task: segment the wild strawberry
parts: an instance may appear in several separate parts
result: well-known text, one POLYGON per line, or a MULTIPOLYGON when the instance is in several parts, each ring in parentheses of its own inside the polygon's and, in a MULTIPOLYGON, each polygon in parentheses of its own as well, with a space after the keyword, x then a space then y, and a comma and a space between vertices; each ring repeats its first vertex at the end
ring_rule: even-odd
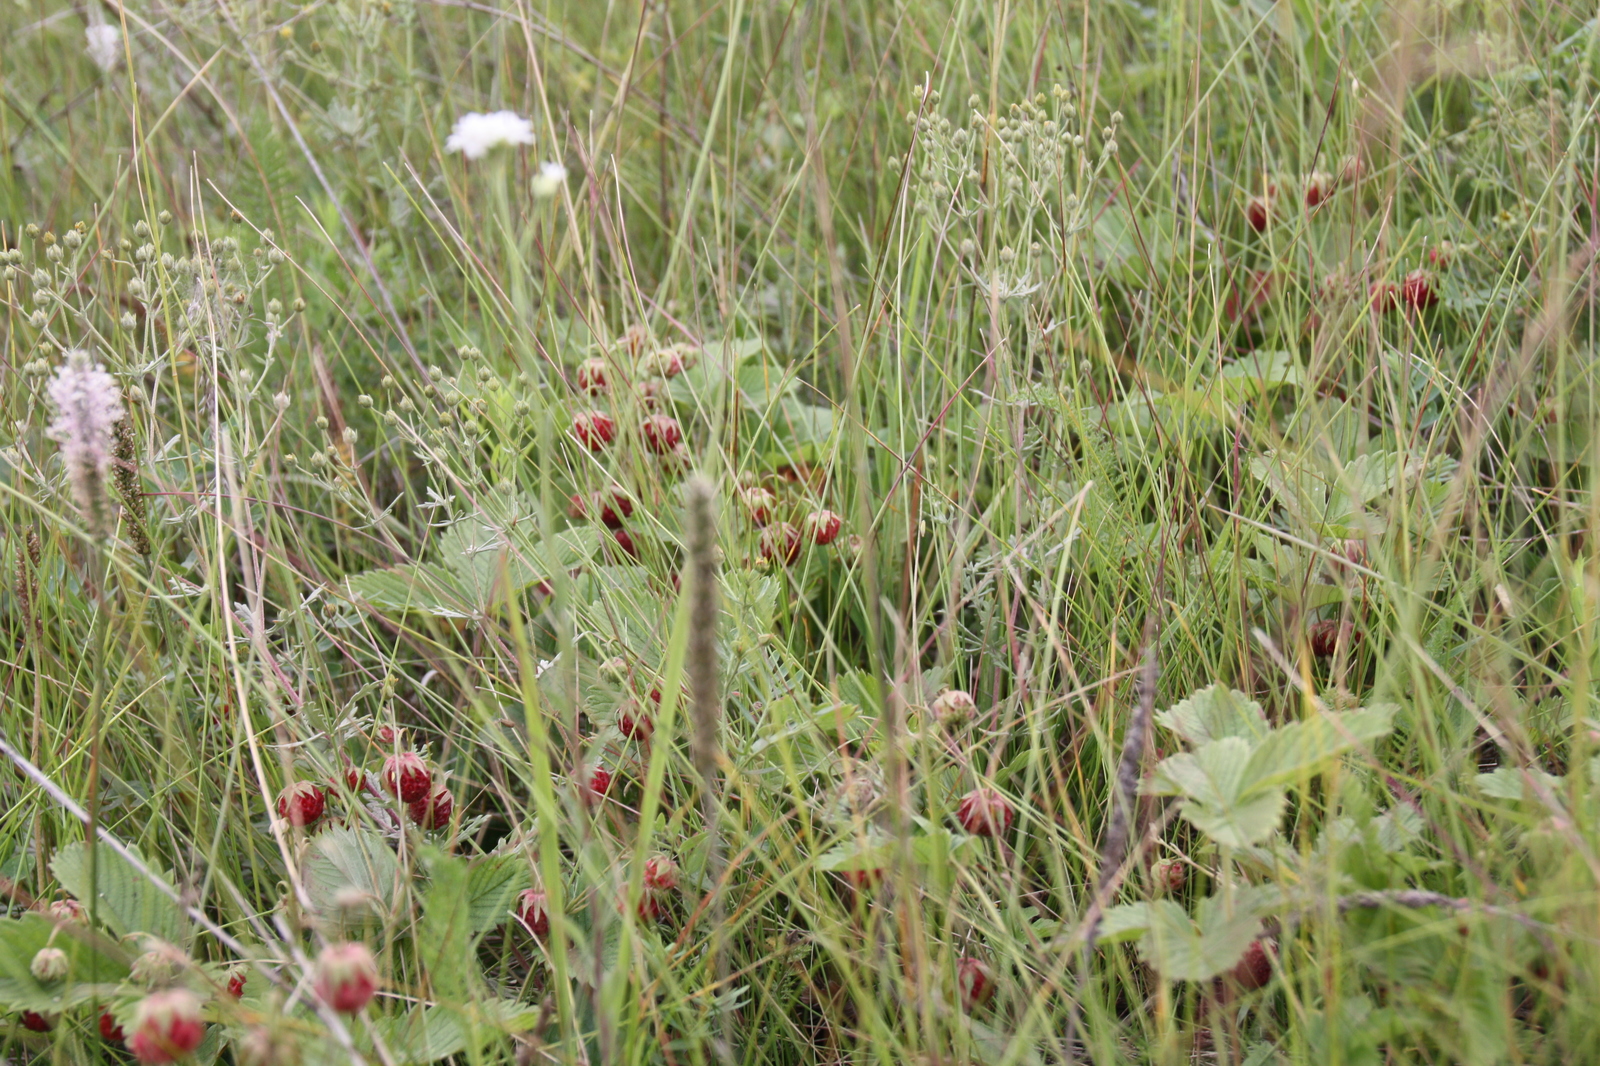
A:
POLYGON ((280 817, 297 827, 310 828, 322 817, 325 809, 326 797, 322 789, 312 782, 303 780, 293 782, 281 792, 277 802, 277 810, 280 817))
POLYGON ((429 795, 408 805, 408 812, 413 821, 426 830, 433 830, 443 828, 449 825, 453 811, 454 797, 448 788, 435 785, 429 795))
POLYGON ((413 752, 407 752, 388 757, 383 765, 382 779, 385 789, 405 803, 413 803, 429 794, 432 783, 431 773, 421 758, 413 752))
POLYGON ((618 729, 624 737, 644 743, 649 740, 653 733, 653 720, 630 699, 619 710, 617 720, 618 729))
POLYGON ((573 419, 572 430, 573 434, 580 444, 592 451, 599 451, 612 442, 616 434, 615 422, 610 416, 597 410, 577 413, 573 419))
POLYGON ((570 519, 579 520, 586 518, 588 510, 587 500, 580 494, 571 494, 569 498, 567 514, 570 519))
POLYGON ((884 870, 880 868, 857 868, 837 871, 850 889, 858 893, 868 891, 881 883, 884 877, 884 870))
POLYGON ((48 1015, 32 1011, 21 1011, 20 1020, 24 1028, 30 1031, 40 1033, 50 1032, 54 1027, 55 1019, 48 1015))
POLYGON ((48 909, 50 917, 59 923, 73 922, 82 923, 86 921, 87 916, 84 908, 77 900, 70 897, 54 901, 50 904, 48 909))
POLYGON ((1344 157, 1339 166, 1338 173, 1338 179, 1341 184, 1353 184, 1361 179, 1364 172, 1364 164, 1362 158, 1358 155, 1352 154, 1344 157))
POLYGON ((378 728, 374 735, 379 745, 384 746, 389 746, 394 743, 396 734, 392 726, 384 725, 378 728))
POLYGON ((643 323, 634 323, 628 327, 620 340, 623 349, 632 357, 637 357, 644 349, 649 340, 649 329, 643 323))
POLYGON ((1248 991, 1263 988, 1272 978, 1272 960, 1268 950, 1269 941, 1264 938, 1258 938, 1250 943, 1243 956, 1231 972, 1232 979, 1242 989, 1248 991))
POLYGON ((1456 251, 1455 245, 1450 240, 1442 240, 1435 245, 1429 248, 1426 255, 1429 265, 1437 270, 1447 270, 1453 261, 1456 251))
POLYGON ((1400 299, 1400 289, 1393 282, 1379 281, 1372 284, 1369 291, 1370 305, 1375 312, 1384 313, 1394 311, 1399 307, 1400 299))
POLYGON ((247 979, 247 971, 243 965, 235 965, 229 968, 226 989, 229 996, 235 999, 242 999, 247 979))
POLYGON ((549 934, 550 922, 546 895, 542 890, 529 888, 520 894, 516 915, 517 920, 533 935, 539 939, 549 934))
MULTIPOLYGON (((347 789, 352 792, 359 792, 365 783, 365 776, 360 769, 347 762, 342 775, 342 780, 347 789)), ((333 784, 338 785, 337 778, 333 784)))
POLYGON ((670 378, 682 373, 687 365, 684 352, 678 345, 672 345, 654 352, 643 361, 644 372, 666 378, 670 378))
POLYGON ((360 1011, 374 996, 378 981, 376 962, 370 950, 361 942, 345 942, 325 947, 316 960, 314 983, 316 994, 329 1006, 340 1013, 354 1013, 360 1011))
POLYGON ((125 1039, 124 1031, 110 1011, 102 1006, 98 1020, 98 1030, 103 1040, 113 1043, 122 1043, 125 1039))
POLYGON ((596 357, 585 360, 579 364, 576 374, 576 381, 579 389, 591 395, 596 395, 606 392, 608 388, 607 367, 603 359, 596 357))
POLYGON ((769 490, 758 486, 738 489, 741 502, 752 523, 758 526, 764 526, 769 523, 778 501, 776 495, 769 490))
POLYGON ((659 922, 668 914, 668 901, 655 894, 645 891, 638 901, 635 912, 639 921, 646 923, 654 923, 659 922))
POLYGON ((956 981, 962 1009, 969 1013, 987 1003, 993 996, 995 989, 994 973, 987 963, 977 958, 963 957, 956 962, 956 981))
POLYGON ((976 705, 972 695, 962 690, 951 689, 944 692, 935 698, 930 708, 940 726, 948 729, 957 728, 969 721, 976 714, 976 705))
POLYGON ((137 1060, 145 1064, 159 1064, 175 1062, 193 1052, 203 1039, 205 1030, 199 997, 186 989, 178 988, 150 993, 137 1005, 133 1022, 133 1033, 126 1043, 137 1060))
POLYGON ((1015 814, 1009 803, 998 791, 991 788, 977 788, 965 795, 959 805, 956 814, 957 820, 967 832, 982 836, 999 836, 1009 831, 1015 814))
POLYGON ((626 529, 620 529, 613 530, 613 538, 619 549, 631 558, 637 558, 639 554, 638 546, 626 529))
POLYGON ((1332 190, 1332 180, 1329 175, 1321 171, 1317 171, 1308 176, 1305 181, 1304 192, 1304 201, 1307 208, 1315 208, 1328 198, 1332 190))
POLYGON ((1401 286, 1401 297, 1407 307, 1414 311, 1420 311, 1433 306, 1438 301, 1431 276, 1427 271, 1419 269, 1408 274, 1403 280, 1401 286))
POLYGON ((614 529, 619 528, 624 520, 633 514, 634 504, 626 491, 619 486, 613 486, 609 489, 598 492, 595 497, 599 520, 607 527, 614 529))
POLYGON ((842 528, 842 517, 831 510, 824 509, 808 514, 804 522, 805 531, 816 545, 823 546, 830 544, 836 539, 842 528))
POLYGON ((760 540, 760 553, 763 558, 782 562, 787 565, 796 561, 800 555, 803 545, 802 535, 794 525, 785 522, 770 526, 763 530, 760 540))
POLYGON ((586 805, 593 806, 604 800, 612 784, 612 773, 603 766, 597 765, 583 772, 581 783, 581 792, 586 805))
POLYGON ((34 955, 30 964, 30 971, 33 977, 42 983, 49 984, 65 979, 70 969, 70 961, 66 953, 61 949, 53 947, 46 947, 38 950, 34 955))
POLYGON ((663 414, 657 414, 646 417, 641 426, 641 433, 648 448, 656 454, 663 454, 673 451, 683 438, 680 425, 673 417, 663 414))
POLYGON ((679 868, 671 857, 657 855, 652 857, 646 861, 643 874, 643 883, 647 892, 664 893, 675 891, 679 883, 679 868))
POLYGON ((1244 277, 1230 287, 1224 301, 1223 314, 1230 322, 1248 323, 1266 308, 1272 294, 1274 283, 1273 273, 1268 270, 1249 271, 1244 277))
POLYGON ((1164 859, 1155 863, 1152 868, 1152 880, 1158 891, 1172 893, 1180 891, 1186 881, 1187 871, 1183 863, 1175 859, 1164 859))
POLYGON ((1342 624, 1335 620, 1323 620, 1312 625, 1308 634, 1308 640, 1313 654, 1320 658, 1328 658, 1335 654, 1339 642, 1342 638, 1348 647, 1353 647, 1360 642, 1360 635, 1349 622, 1342 624))
POLYGON ((1251 229, 1259 234, 1265 232, 1271 221, 1272 208, 1270 199, 1265 196, 1251 196, 1247 202, 1245 209, 1246 220, 1251 229))

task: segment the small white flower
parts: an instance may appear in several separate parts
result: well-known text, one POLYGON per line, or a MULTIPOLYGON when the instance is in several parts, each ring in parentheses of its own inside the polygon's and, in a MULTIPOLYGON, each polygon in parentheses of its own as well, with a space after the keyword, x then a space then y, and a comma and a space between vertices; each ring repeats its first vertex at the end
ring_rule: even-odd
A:
POLYGON ((122 55, 120 28, 114 24, 102 23, 86 27, 85 33, 87 53, 96 66, 104 72, 109 72, 114 69, 122 55))
POLYGON ((531 191, 535 197, 542 198, 553 196, 561 189, 567 178, 567 170, 562 164, 555 162, 543 162, 539 172, 531 181, 531 191))
POLYGON ((532 121, 517 116, 514 112, 504 110, 489 114, 469 113, 457 120, 446 142, 446 150, 450 152, 460 151, 469 159, 480 159, 491 149, 500 145, 533 144, 535 139, 532 121))

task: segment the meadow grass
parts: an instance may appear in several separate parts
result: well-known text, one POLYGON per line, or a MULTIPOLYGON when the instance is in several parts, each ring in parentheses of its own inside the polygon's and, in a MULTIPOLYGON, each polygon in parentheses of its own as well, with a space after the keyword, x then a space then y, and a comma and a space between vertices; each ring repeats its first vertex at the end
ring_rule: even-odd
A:
POLYGON ((1599 26, 1592 10, 1552 3, 655 2, 638 5, 441 0, 4 6, 0 492, 0 893, 0 1062, 468 1063, 1568 1063, 1599 1059, 1600 715, 1591 708, 1600 577, 1593 562, 1599 26), (446 148, 463 115, 508 110, 532 131, 475 159, 446 148), (378 996, 346 1011, 324 952, 354 941, 374 952, 378 996), (429 781, 409 804, 400 758, 414 753, 429 781))

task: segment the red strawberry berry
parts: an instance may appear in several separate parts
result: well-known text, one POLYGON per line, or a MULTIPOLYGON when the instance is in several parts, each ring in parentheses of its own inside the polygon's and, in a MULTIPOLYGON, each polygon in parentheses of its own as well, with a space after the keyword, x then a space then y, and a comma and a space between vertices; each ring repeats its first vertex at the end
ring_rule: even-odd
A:
POLYGON ((586 518, 588 509, 585 497, 580 494, 571 494, 569 498, 569 504, 567 510, 568 518, 575 520, 580 520, 586 518))
POLYGON ((241 999, 244 993, 247 978, 246 969, 242 966, 235 966, 230 968, 228 972, 227 992, 233 999, 241 999))
POLYGON ((361 790, 365 782, 363 772, 352 764, 346 763, 342 777, 344 785, 352 792, 357 792, 361 790))
POLYGON ((1009 803, 998 791, 991 788, 977 788, 968 793, 961 801, 956 814, 957 820, 967 832, 983 836, 999 836, 1009 831, 1015 814, 1009 803))
POLYGON ((987 1003, 993 996, 995 989, 995 979, 992 969, 982 960, 971 957, 963 957, 956 962, 956 978, 962 1009, 969 1013, 987 1003))
POLYGON ((603 359, 597 357, 584 360, 577 368, 576 379, 578 388, 592 396, 606 392, 608 388, 607 367, 603 359))
POLYGON ((125 1032, 108 1009, 102 1007, 98 1018, 98 1030, 103 1040, 113 1043, 122 1043, 125 1039, 125 1032))
POLYGON ((1232 979, 1243 990, 1250 991, 1264 987, 1272 978, 1272 962, 1266 939, 1258 938, 1250 943, 1243 956, 1231 972, 1232 979))
POLYGON ((137 1006, 133 1023, 133 1033, 126 1043, 137 1060, 145 1064, 162 1064, 178 1061, 193 1052, 203 1039, 205 1030, 199 997, 186 989, 178 988, 150 993, 137 1006))
POLYGON ((787 565, 796 561, 801 553, 803 541, 800 531, 790 523, 779 523, 763 530, 760 540, 760 553, 763 558, 779 561, 787 565))
POLYGON ((809 514, 805 520, 805 531, 816 545, 824 546, 833 542, 842 530, 842 517, 831 510, 824 509, 809 514))
POLYGON ((595 410, 575 414, 573 421, 572 432, 580 444, 592 451, 599 451, 614 440, 616 432, 615 422, 608 414, 595 410))
POLYGON ((1264 233, 1270 224, 1272 211, 1270 199, 1264 196, 1251 196, 1247 202, 1245 210, 1246 220, 1251 229, 1258 233, 1264 233))
POLYGON ((624 520, 632 515, 634 508, 633 501, 620 486, 613 486, 609 489, 597 493, 595 499, 600 520, 606 527, 614 529, 619 528, 624 520))
POLYGON ((740 500, 752 523, 758 526, 764 526, 769 523, 778 501, 776 495, 769 490, 758 486, 739 489, 740 500))
POLYGON ((32 1011, 23 1011, 20 1015, 21 1024, 27 1030, 38 1033, 50 1032, 54 1027, 54 1021, 47 1015, 32 1011))
POLYGON ((1437 270, 1444 270, 1448 269, 1454 258, 1456 251, 1455 245, 1450 240, 1443 240, 1427 250, 1427 259, 1430 266, 1437 270))
POLYGON ((325 810, 326 796, 323 790, 312 782, 303 780, 292 783, 281 792, 277 802, 277 810, 280 817, 300 828, 310 828, 321 818, 325 810))
POLYGON ((342 1013, 354 1013, 360 1011, 374 996, 378 981, 376 962, 371 952, 364 944, 357 942, 345 942, 325 947, 316 960, 314 984, 317 995, 329 1006, 342 1013))
POLYGON ((1401 298, 1408 308, 1414 311, 1421 311, 1433 306, 1438 301, 1431 276, 1427 271, 1418 269, 1407 275, 1401 285, 1401 298))
POLYGON ((613 530, 613 536, 616 544, 625 554, 632 558, 637 558, 640 553, 636 543, 626 529, 619 529, 613 530))
POLYGON ((654 856, 646 861, 643 876, 643 883, 647 891, 657 893, 666 893, 676 891, 679 883, 679 869, 674 860, 666 856, 654 856))
POLYGON ((851 889, 856 892, 865 892, 875 887, 883 881, 885 871, 881 868, 857 868, 837 871, 851 889))
POLYGON ((1187 871, 1183 863, 1176 859, 1162 859, 1152 866, 1152 881, 1158 891, 1172 893, 1180 891, 1186 881, 1187 871))
POLYGON ((413 803, 429 795, 432 783, 431 774, 423 760, 412 751, 386 758, 383 768, 382 779, 385 788, 404 803, 413 803))
POLYGON ((646 892, 641 895, 636 908, 636 914, 640 922, 649 923, 660 922, 668 913, 668 904, 666 900, 650 892, 646 892))
POLYGON ((454 801, 453 795, 447 787, 435 786, 429 795, 408 805, 408 812, 413 821, 426 830, 435 830, 449 826, 453 811, 454 801))
POLYGON ((1318 171, 1308 176, 1305 183, 1304 200, 1307 208, 1315 208, 1328 198, 1332 190, 1332 181, 1329 175, 1324 172, 1318 171))
POLYGON ((603 766, 597 765, 586 771, 583 776, 581 789, 586 805, 593 806, 599 803, 606 797, 612 784, 612 773, 603 766))
POLYGON ((542 938, 549 934, 550 924, 546 894, 542 890, 529 888, 520 894, 515 918, 536 938, 542 938))
POLYGON ((1375 312, 1382 313, 1392 312, 1398 308, 1400 303, 1400 288, 1391 282, 1381 281, 1372 283, 1369 291, 1370 305, 1375 312))
POLYGON ((1360 635, 1349 622, 1342 624, 1335 620, 1323 620, 1312 625, 1308 634, 1309 644, 1314 655, 1320 658, 1328 658, 1335 654, 1339 642, 1342 638, 1348 647, 1353 647, 1360 642, 1360 635))
POLYGON ((657 413, 646 418, 641 427, 641 433, 648 448, 656 454, 665 454, 674 450, 683 438, 680 425, 672 416, 657 413))
POLYGON ((617 722, 619 730, 624 737, 641 742, 647 742, 653 734, 653 719, 630 700, 619 710, 617 722))
POLYGON ((389 746, 393 744, 395 739, 395 730, 390 725, 384 725, 379 727, 375 734, 376 739, 380 745, 389 746))

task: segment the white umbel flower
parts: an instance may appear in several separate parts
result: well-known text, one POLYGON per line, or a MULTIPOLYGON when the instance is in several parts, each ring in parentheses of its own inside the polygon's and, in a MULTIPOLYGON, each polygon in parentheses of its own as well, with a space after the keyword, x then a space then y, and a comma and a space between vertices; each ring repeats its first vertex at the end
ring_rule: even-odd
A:
POLYGON ((106 23, 87 26, 85 33, 87 54, 100 70, 108 73, 115 68, 122 55, 121 32, 117 25, 106 23))
POLYGON ((567 170, 562 164, 555 162, 543 162, 539 172, 531 181, 531 191, 535 197, 542 198, 553 196, 561 189, 567 178, 567 170))
POLYGON ((492 149, 501 145, 531 145, 535 139, 532 122, 504 109, 490 114, 469 113, 459 118, 446 142, 446 150, 450 152, 460 151, 469 159, 480 159, 492 149))
POLYGON ((106 481, 112 466, 115 423, 124 415, 120 389, 114 379, 83 350, 70 350, 48 389, 57 413, 47 432, 58 444, 74 497, 92 532, 98 535, 106 531, 108 512, 106 481))

